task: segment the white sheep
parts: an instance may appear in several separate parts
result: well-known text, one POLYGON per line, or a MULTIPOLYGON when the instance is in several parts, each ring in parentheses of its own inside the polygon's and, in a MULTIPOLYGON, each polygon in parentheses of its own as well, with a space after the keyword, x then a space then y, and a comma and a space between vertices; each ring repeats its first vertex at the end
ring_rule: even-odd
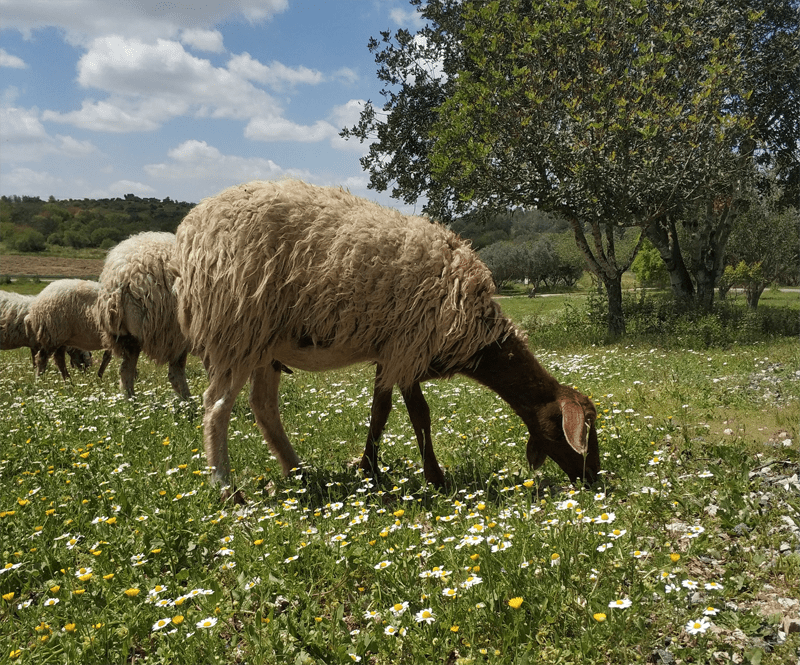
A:
MULTIPOLYGON (((25 327, 24 320, 35 297, 31 295, 25 295, 0 290, 0 350, 10 350, 25 347, 30 348, 32 362, 36 367, 36 357, 41 351, 36 340, 29 337, 25 327)), ((74 347, 68 347, 64 350, 69 354, 71 366, 85 371, 92 363, 91 353, 74 347)))
POLYGON ((100 287, 96 307, 96 317, 101 331, 103 346, 122 358, 120 369, 120 388, 130 396, 134 395, 134 381, 139 353, 143 352, 158 364, 169 363, 168 378, 174 390, 182 399, 187 400, 191 397, 185 374, 188 344, 179 327, 176 314, 176 300, 172 289, 175 275, 168 269, 175 245, 175 235, 170 233, 145 232, 133 236, 113 247, 108 253, 99 281, 100 287))
POLYGON ((527 459, 536 468, 549 456, 573 479, 593 479, 600 468, 595 407, 587 397, 558 381, 543 369, 528 348, 526 337, 502 312, 492 297, 494 288, 489 271, 467 244, 447 229, 424 218, 407 216, 334 188, 322 188, 291 180, 275 182, 252 182, 227 189, 195 206, 178 227, 174 271, 180 325, 209 372, 209 386, 204 395, 204 438, 207 463, 214 468, 212 482, 230 482, 227 430, 235 397, 250 378, 250 406, 266 440, 286 474, 300 462, 282 426, 278 408, 281 365, 315 372, 366 361, 378 364, 370 430, 362 467, 376 468, 377 443, 391 407, 392 386, 400 386, 421 448, 426 479, 440 486, 444 479, 431 447, 429 411, 419 383, 460 373, 490 387, 512 406, 529 428, 527 459))
MULTIPOLYGON (((98 282, 75 279, 62 279, 49 283, 32 302, 24 319, 27 336, 36 343, 41 351, 36 354, 36 377, 40 376, 45 370, 49 356, 53 355, 56 364, 65 380, 70 377, 65 362, 65 347, 70 346, 87 351, 99 350, 103 348, 100 332, 94 313, 94 307, 99 289, 98 282)), ((110 358, 110 354, 105 353, 97 375, 102 376, 110 358)))

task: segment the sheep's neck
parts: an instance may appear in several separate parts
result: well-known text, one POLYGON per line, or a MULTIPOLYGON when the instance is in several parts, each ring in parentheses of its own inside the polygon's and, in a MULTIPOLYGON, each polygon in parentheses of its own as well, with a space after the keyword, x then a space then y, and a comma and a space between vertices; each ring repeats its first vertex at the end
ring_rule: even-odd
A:
POLYGON ((543 405, 556 399, 561 386, 557 380, 545 370, 531 352, 523 340, 512 334, 502 341, 486 347, 476 355, 476 364, 470 368, 463 369, 461 373, 477 381, 494 391, 513 408, 529 428, 535 424, 536 413, 543 405))

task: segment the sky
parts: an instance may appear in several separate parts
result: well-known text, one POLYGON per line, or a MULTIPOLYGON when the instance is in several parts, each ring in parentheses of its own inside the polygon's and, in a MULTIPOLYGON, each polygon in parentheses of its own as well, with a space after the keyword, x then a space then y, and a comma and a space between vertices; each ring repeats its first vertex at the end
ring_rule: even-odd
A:
POLYGON ((403 27, 415 32, 423 24, 407 0, 198 0, 0 0, 0 194, 79 199, 120 197, 124 194, 196 202, 229 186, 250 180, 295 177, 315 184, 347 187, 351 192, 404 210, 403 204, 367 187, 368 177, 358 162, 368 146, 338 137, 342 127, 354 125, 365 100, 383 104, 374 56, 367 49, 368 38, 403 27))

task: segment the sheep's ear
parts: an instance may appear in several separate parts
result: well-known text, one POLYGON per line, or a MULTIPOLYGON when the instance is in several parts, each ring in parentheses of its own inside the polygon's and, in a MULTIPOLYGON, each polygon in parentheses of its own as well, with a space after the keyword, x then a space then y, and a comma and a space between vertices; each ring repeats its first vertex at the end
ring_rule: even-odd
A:
POLYGON ((572 400, 562 400, 561 406, 563 429, 565 437, 570 446, 579 454, 584 455, 588 452, 587 435, 588 429, 585 421, 585 417, 583 409, 578 403, 572 400))

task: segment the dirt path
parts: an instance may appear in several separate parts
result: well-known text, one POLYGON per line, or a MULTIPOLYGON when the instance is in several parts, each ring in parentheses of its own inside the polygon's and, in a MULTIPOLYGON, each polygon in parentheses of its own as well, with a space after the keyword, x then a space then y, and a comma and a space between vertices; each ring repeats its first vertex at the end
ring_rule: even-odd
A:
POLYGON ((56 278, 70 277, 81 278, 97 278, 102 270, 103 259, 83 259, 73 258, 29 256, 21 255, 1 255, 0 260, 0 275, 7 275, 12 277, 27 276, 25 277, 56 278))

